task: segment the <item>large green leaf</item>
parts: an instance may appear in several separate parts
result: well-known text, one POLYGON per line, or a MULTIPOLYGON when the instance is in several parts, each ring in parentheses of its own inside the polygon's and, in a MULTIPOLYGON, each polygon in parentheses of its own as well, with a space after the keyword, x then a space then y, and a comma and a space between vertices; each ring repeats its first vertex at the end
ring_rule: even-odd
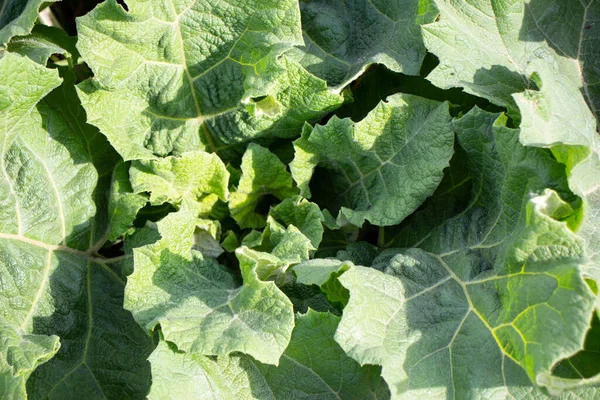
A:
POLYGON ((218 2, 204 0, 144 1, 127 1, 129 11, 124 10, 115 0, 109 0, 78 20, 78 48, 96 77, 79 85, 79 93, 92 123, 98 126, 125 160, 150 158, 197 149, 217 150, 222 143, 236 143, 260 136, 292 136, 298 133, 304 120, 317 118, 341 103, 341 97, 328 91, 324 82, 312 76, 291 60, 277 60, 277 55, 286 48, 301 43, 300 17, 297 1, 289 0, 218 2))
POLYGON ((566 2, 555 0, 503 1, 479 0, 469 4, 437 0, 442 16, 440 22, 424 26, 424 36, 428 49, 440 57, 441 64, 429 77, 434 83, 443 87, 462 86, 468 91, 508 107, 514 118, 521 119, 521 142, 526 145, 552 147, 556 157, 568 166, 571 190, 583 199, 583 222, 580 232, 585 241, 590 261, 586 268, 587 274, 600 280, 600 252, 598 227, 600 222, 600 141, 597 134, 600 102, 600 60, 597 49, 600 42, 600 27, 596 22, 600 17, 600 2, 593 0, 566 2))
POLYGON ((6 52, 0 60, 0 137, 1 143, 0 182, 0 273, 2 277, 0 311, 3 333, 2 352, 14 366, 10 372, 24 379, 40 362, 48 359, 56 350, 56 341, 46 337, 53 335, 60 337, 61 348, 52 359, 36 369, 26 383, 29 398, 80 398, 143 398, 150 384, 149 367, 146 358, 151 351, 151 343, 122 305, 124 279, 111 268, 111 261, 98 256, 97 251, 106 239, 109 226, 105 200, 110 186, 110 170, 116 160, 105 139, 97 130, 85 123, 85 114, 81 108, 69 75, 61 86, 57 71, 48 70, 26 58, 6 52), (14 342, 20 336, 21 342, 14 342))
POLYGON ((125 308, 131 310, 135 319, 150 333, 159 325, 166 340, 175 343, 180 350, 201 355, 227 355, 236 351, 246 353, 263 362, 276 364, 289 341, 294 322, 292 304, 273 282, 262 282, 252 268, 242 268, 243 284, 229 271, 215 261, 192 249, 194 228, 196 227, 195 212, 184 208, 178 212, 170 214, 157 224, 161 239, 155 243, 134 249, 134 273, 128 277, 125 299, 125 308))
POLYGON ((592 133, 596 130, 596 121, 586 105, 586 100, 596 110, 597 105, 599 57, 593 46, 600 39, 599 28, 593 26, 600 14, 600 4, 595 0, 568 2, 557 0, 536 0, 524 1, 502 0, 477 0, 472 2, 443 0, 436 0, 441 16, 440 21, 423 27, 426 47, 440 58, 440 65, 427 77, 435 84, 441 87, 463 86, 466 91, 487 98, 500 105, 506 106, 515 118, 521 117, 521 139, 524 144, 546 146, 558 143, 596 147, 592 133))
MULTIPOLYGON (((294 178, 304 195, 311 196, 309 184, 316 166, 320 164, 331 171, 329 186, 334 198, 332 208, 341 208, 341 214, 354 225, 361 226, 365 219, 376 225, 393 225, 399 223, 416 209, 428 196, 432 194, 442 178, 442 171, 447 166, 453 152, 454 136, 447 104, 406 95, 389 97, 388 102, 383 102, 362 121, 355 123, 348 119, 339 119, 334 116, 325 126, 317 125, 313 130, 306 126, 301 138, 294 142, 296 155, 290 166, 294 178)), ((325 180, 322 173, 316 179, 325 180)))
POLYGON ((279 366, 265 365, 247 356, 220 357, 215 360, 206 357, 176 353, 164 342, 160 343, 150 358, 155 383, 149 395, 150 399, 194 397, 204 399, 284 399, 289 400, 315 398, 322 399, 389 399, 389 390, 379 375, 379 368, 374 366, 361 366, 345 354, 333 338, 340 318, 328 313, 318 313, 309 309, 307 314, 297 315, 295 328, 289 345, 282 356, 279 366))
POLYGON ((462 86, 467 91, 489 99, 508 108, 513 117, 520 120, 522 144, 544 147, 559 147, 557 157, 570 168, 570 189, 584 199, 584 222, 581 232, 592 260, 587 269, 599 279, 598 243, 600 170, 600 143, 597 134, 600 100, 600 59, 597 49, 600 42, 600 2, 593 0, 566 2, 558 0, 536 0, 522 1, 500 0, 479 0, 467 3, 437 0, 441 15, 441 21, 423 27, 425 42, 428 48, 440 58, 441 63, 428 78, 441 87, 462 86))
POLYGON ((557 362, 581 349, 594 307, 594 296, 580 274, 586 261, 582 244, 565 223, 552 219, 568 216, 572 209, 557 196, 556 192, 543 190, 550 187, 569 199, 575 199, 568 191, 565 167, 554 160, 546 150, 522 147, 518 141, 518 131, 505 128, 503 117, 475 109, 454 123, 459 145, 463 151, 472 184, 471 203, 454 217, 446 218, 435 201, 430 202, 401 228, 392 230, 391 242, 401 247, 420 247, 406 250, 387 250, 373 262, 373 268, 357 267, 334 261, 314 261, 295 269, 301 283, 321 285, 336 273, 343 272, 339 280, 351 293, 335 339, 358 362, 382 365, 384 377, 396 396, 411 398, 426 394, 430 398, 486 398, 512 396, 526 399, 538 374, 549 373, 557 362))
POLYGON ((425 48, 420 30, 420 25, 433 22, 438 12, 430 0, 421 1, 347 0, 313 0, 300 2, 303 34, 305 45, 292 52, 309 71, 326 80, 329 85, 341 87, 345 86, 363 72, 371 63, 382 63, 392 70, 410 75, 418 75, 425 52, 425 48))

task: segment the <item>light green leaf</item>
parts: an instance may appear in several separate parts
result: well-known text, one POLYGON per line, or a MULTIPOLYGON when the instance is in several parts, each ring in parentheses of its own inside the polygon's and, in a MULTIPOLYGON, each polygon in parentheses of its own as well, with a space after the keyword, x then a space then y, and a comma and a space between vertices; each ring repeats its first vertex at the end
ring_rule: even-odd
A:
MULTIPOLYGON (((27 127, 40 119, 34 111, 35 105, 47 94, 61 83, 57 71, 48 70, 42 66, 38 65, 23 57, 12 53, 1 53, 0 58, 0 66, 2 73, 0 77, 0 110, 3 122, 2 131, 4 142, 8 143, 18 134, 20 129, 27 127), (36 85, 26 85, 30 82, 40 82, 36 85), (23 118, 33 113, 30 118, 23 118), (22 88, 28 88, 23 92, 22 88)), ((3 149, 7 148, 5 143, 3 149)))
POLYGON ((30 34, 26 36, 19 36, 12 39, 7 46, 8 51, 23 55, 42 65, 46 65, 50 57, 54 54, 61 54, 68 58, 72 63, 76 63, 79 57, 79 53, 76 48, 76 37, 69 36, 64 30, 59 28, 39 24, 34 26, 30 34))
POLYGON ((157 160, 139 161, 133 161, 130 171, 131 183, 135 193, 150 192, 150 202, 155 205, 162 204, 166 202, 177 204, 185 199, 202 203, 209 195, 215 195, 222 200, 227 200, 229 195, 228 188, 229 173, 223 163, 216 154, 210 154, 203 151, 186 152, 178 156, 171 156, 157 160))
POLYGON ((228 252, 235 252, 235 251, 239 246, 239 240, 235 232, 229 230, 226 234, 224 239, 222 240, 221 245, 224 250, 228 252))
MULTIPOLYGON (((581 212, 581 225, 576 227, 579 235, 585 241, 586 252, 589 259, 584 271, 587 276, 593 278, 598 284, 600 280, 600 154, 582 146, 554 146, 552 150, 554 156, 566 165, 569 177, 569 184, 574 193, 581 197, 583 201, 581 212)), ((600 309, 600 296, 598 296, 598 304, 600 309)))
POLYGON ((256 371, 255 362, 250 357, 237 355, 220 357, 216 360, 200 355, 180 353, 174 351, 162 340, 148 360, 152 363, 153 385, 147 397, 151 400, 161 400, 167 398, 179 399, 190 398, 202 400, 217 399, 221 400, 232 399, 248 400, 252 399, 269 400, 276 400, 271 390, 265 383, 264 378, 256 371))
POLYGON ((298 190, 293 187, 292 178, 285 166, 278 158, 267 149, 255 144, 250 144, 242 159, 242 176, 236 190, 231 193, 229 204, 231 215, 238 223, 241 228, 259 228, 264 226, 267 218, 254 210, 262 196, 271 195, 283 200, 296 194, 298 190))
POLYGON ((206 258, 199 252, 192 250, 195 221, 195 213, 184 208, 176 213, 170 214, 157 224, 161 237, 158 242, 134 249, 134 272, 128 279, 125 295, 125 308, 131 310, 136 320, 150 333, 159 325, 166 340, 175 343, 180 350, 201 355, 226 355, 237 351, 246 353, 263 362, 277 364, 282 352, 288 344, 293 326, 293 315, 292 304, 273 282, 264 282, 259 279, 254 269, 242 267, 243 286, 232 273, 212 259, 206 258))
POLYGON ((59 0, 0 0, 0 48, 6 45, 13 36, 23 36, 29 34, 34 26, 34 24, 37 19, 40 8, 44 3, 51 3, 59 0))
POLYGON ((437 15, 437 11, 432 1, 343 0, 300 1, 305 46, 300 47, 293 53, 310 72, 324 79, 332 86, 343 87, 362 73, 370 64, 380 63, 394 71, 410 75, 418 75, 425 52, 419 25, 433 22, 437 15))
POLYGON ((254 270, 259 278, 264 280, 269 278, 277 272, 283 272, 289 267, 290 263, 283 260, 276 256, 266 252, 258 251, 248 248, 242 242, 242 247, 238 248, 235 252, 241 268, 254 270))
POLYGON ((333 339, 334 334, 340 318, 328 313, 318 313, 310 309, 306 315, 297 315, 296 324, 290 344, 283 355, 279 366, 266 365, 255 361, 247 356, 220 357, 216 360, 200 356, 176 353, 163 342, 157 348, 150 359, 152 366, 155 385, 149 395, 150 399, 160 399, 169 396, 179 398, 174 393, 201 399, 287 399, 291 400, 312 398, 327 399, 389 399, 389 390, 379 375, 379 368, 374 366, 361 366, 346 355, 333 339))
MULTIPOLYGON (((577 268, 577 260, 565 257, 562 243, 540 245, 520 260, 521 264, 496 266, 505 271, 488 272, 487 277, 463 280, 454 272, 465 267, 459 261, 462 256, 447 259, 416 249, 402 252, 392 259, 385 274, 371 268, 353 267, 338 279, 350 292, 350 298, 335 338, 349 355, 361 362, 382 365, 384 377, 397 397, 413 397, 426 394, 431 398, 491 398, 502 391, 502 398, 508 393, 515 398, 527 398, 524 393, 531 392, 527 377, 534 380, 540 371, 550 371, 554 364, 580 347, 582 337, 588 327, 586 318, 591 310, 591 295, 577 268), (547 251, 559 254, 546 254, 547 258, 539 257, 547 251), (405 338, 400 346, 396 344, 400 338, 405 338)), ((553 234, 538 226, 525 233, 526 240, 534 241, 553 234)))
POLYGON ((480 245, 491 245, 502 242, 524 222, 521 217, 525 212, 525 204, 535 195, 541 194, 548 188, 558 193, 566 201, 575 203, 577 199, 569 190, 564 165, 556 161, 547 150, 521 146, 519 142, 519 130, 506 128, 506 116, 485 112, 477 108, 453 122, 457 135, 458 155, 463 161, 453 166, 449 173, 457 172, 458 188, 467 181, 469 190, 465 192, 464 206, 448 216, 448 209, 454 209, 458 200, 451 196, 454 187, 446 188, 412 216, 402 227, 387 229, 385 247, 422 247, 433 253, 438 253, 480 245))
POLYGON ((470 93, 489 99, 495 103, 509 108, 509 115, 521 120, 521 139, 523 144, 547 147, 559 143, 571 145, 585 145, 597 151, 596 122, 585 101, 597 112, 598 104, 598 68, 600 60, 594 47, 600 37, 597 26, 591 29, 600 14, 600 4, 595 0, 568 2, 557 0, 508 1, 478 0, 465 4, 448 0, 436 0, 441 16, 439 22, 423 26, 424 39, 428 50, 440 57, 440 64, 428 77, 435 85, 445 88, 460 86, 470 93))
POLYGON ((248 73, 246 79, 245 108, 244 112, 233 113, 220 118, 206 121, 210 131, 216 133, 221 141, 228 143, 233 143, 266 137, 294 138, 299 134, 305 121, 314 122, 340 106, 344 101, 344 97, 335 90, 328 89, 326 82, 308 72, 297 62, 285 56, 281 56, 274 62, 268 58, 258 64, 253 73, 248 73))
POLYGON ((147 198, 140 194, 134 193, 129 180, 129 163, 119 162, 113 172, 111 189, 108 208, 109 222, 110 230, 108 236, 108 241, 113 241, 123 235, 131 228, 139 210, 147 204, 147 198))
POLYGON ((461 86, 467 91, 487 98, 498 104, 507 106, 514 119, 520 119, 520 140, 525 145, 559 148, 562 154, 558 158, 568 166, 570 189, 584 200, 581 233, 591 260, 587 269, 595 279, 600 279, 598 252, 599 237, 597 228, 600 224, 600 143, 597 124, 600 114, 600 59, 598 55, 600 4, 597 0, 585 0, 574 2, 554 0, 502 1, 478 0, 470 3, 471 12, 467 13, 460 3, 443 0, 436 0, 441 12, 440 22, 423 26, 425 42, 429 50, 440 58, 440 66, 427 78, 440 87, 461 86))
POLYGON ((312 76, 291 61, 277 60, 277 56, 285 49, 301 42, 300 15, 297 2, 293 0, 243 0, 234 3, 180 0, 166 2, 130 0, 128 13, 113 0, 98 5, 94 10, 78 20, 79 50, 95 74, 95 78, 78 85, 80 95, 92 123, 98 126, 125 160, 146 159, 198 149, 216 151, 228 143, 237 143, 261 136, 288 136, 297 134, 305 118, 318 118, 342 103, 340 96, 327 92, 325 83, 312 76), (263 80, 270 81, 267 88, 263 80))
POLYGON ((297 282, 307 285, 316 285, 320 286, 325 284, 331 278, 333 274, 341 273, 349 269, 353 264, 334 259, 314 259, 295 266, 293 270, 297 277, 297 282))
POLYGON ((33 335, 20 335, 14 326, 9 325, 0 316, 0 397, 7 399, 23 399, 27 398, 26 389, 26 382, 30 375, 37 366, 47 361, 54 356, 60 347, 59 337, 55 336, 33 335))
POLYGON ((0 132, 0 211, 0 275, 2 279, 0 294, 0 318, 3 322, 2 330, 8 329, 0 352, 16 358, 8 361, 19 363, 13 371, 24 376, 32 372, 37 362, 44 361, 56 352, 54 357, 36 369, 27 381, 28 398, 78 398, 82 397, 103 398, 143 397, 149 386, 149 366, 145 359, 151 350, 151 343, 129 313, 122 308, 123 280, 111 267, 112 260, 103 259, 96 253, 106 240, 107 224, 106 196, 110 183, 110 174, 115 158, 103 136, 94 128, 85 124, 85 114, 80 106, 69 75, 61 86, 57 73, 21 56, 5 53, 0 60, 0 118, 3 122, 0 132), (61 338, 61 347, 58 351, 55 335, 61 338), (22 338, 20 342, 14 343, 15 336, 22 338))
POLYGON ((200 252, 207 257, 214 258, 218 258, 224 251, 219 242, 221 234, 221 227, 220 222, 208 219, 199 219, 196 224, 196 228, 194 232, 194 243, 192 248, 200 252))
POLYGON ((318 248, 322 238, 324 230, 323 225, 325 219, 318 205, 310 202, 299 196, 286 199, 276 206, 271 208, 270 215, 274 220, 280 222, 285 225, 292 225, 299 229, 306 237, 310 239, 311 243, 314 248, 318 248))
POLYGON ((436 188, 443 176, 442 171, 447 167, 453 151, 454 136, 447 104, 407 95, 396 95, 381 103, 362 121, 355 123, 348 119, 339 119, 335 116, 324 126, 317 125, 312 132, 305 127, 301 138, 294 142, 296 156, 290 166, 293 176, 305 197, 310 195, 309 184, 314 168, 319 164, 331 171, 329 186, 333 185, 332 196, 332 208, 342 207, 338 219, 346 219, 356 226, 362 226, 365 219, 376 225, 396 225, 413 212, 436 188))
POLYGON ((298 230, 295 226, 289 225, 286 230, 269 216, 267 226, 262 234, 256 231, 256 235, 247 240, 247 236, 242 243, 242 247, 236 250, 236 255, 241 266, 255 270, 260 279, 275 279, 278 283, 282 283, 286 278, 285 273, 290 266, 309 259, 309 254, 316 249, 311 244, 308 238, 298 230))
POLYGON ((311 252, 315 250, 310 241, 299 229, 292 225, 285 228, 269 217, 268 226, 265 231, 268 235, 268 240, 273 248, 270 250, 272 254, 290 262, 299 262, 303 260, 308 260, 311 252))
MULTIPOLYGON (((388 250, 372 262, 377 268, 351 267, 338 279, 351 293, 335 338, 349 355, 361 362, 383 365, 383 375, 396 397, 461 398, 527 397, 538 374, 549 373, 557 362, 581 349, 594 306, 594 296, 581 276, 581 269, 586 262, 582 244, 563 222, 556 221, 552 216, 562 216, 569 206, 557 200, 556 191, 566 198, 575 199, 568 191, 564 166, 555 161, 547 150, 523 147, 518 141, 518 131, 505 128, 503 117, 476 109, 454 122, 458 142, 473 184, 470 204, 454 217, 440 219, 440 207, 430 202, 401 229, 392 242, 402 247, 421 247, 405 250, 388 250)), ((305 271, 299 266, 294 270, 304 284, 311 277, 318 285, 340 268, 331 261, 331 267, 305 271)), ((534 395, 543 398, 541 392, 535 390, 534 395)))
POLYGON ((316 249, 312 244, 309 238, 300 230, 295 226, 291 224, 286 227, 282 225, 271 216, 267 217, 267 224, 262 233, 254 230, 243 239, 242 244, 258 251, 268 253, 269 256, 274 256, 280 260, 283 272, 291 264, 307 260, 316 249))
POLYGON ((338 277, 354 265, 350 262, 345 262, 334 259, 314 259, 295 266, 293 270, 297 278, 298 283, 306 285, 316 285, 323 292, 330 303, 337 306, 342 309, 347 305, 349 298, 349 291, 339 283, 338 277))

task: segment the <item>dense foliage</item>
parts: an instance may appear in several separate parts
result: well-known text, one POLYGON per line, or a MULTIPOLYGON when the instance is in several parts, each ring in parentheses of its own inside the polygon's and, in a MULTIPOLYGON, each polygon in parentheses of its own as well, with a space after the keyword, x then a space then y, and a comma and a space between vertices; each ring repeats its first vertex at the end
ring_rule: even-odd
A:
POLYGON ((5 399, 491 399, 600 398, 600 331, 598 289, 600 275, 600 2, 596 0, 109 0, 99 4, 85 1, 0 0, 0 398, 5 399))

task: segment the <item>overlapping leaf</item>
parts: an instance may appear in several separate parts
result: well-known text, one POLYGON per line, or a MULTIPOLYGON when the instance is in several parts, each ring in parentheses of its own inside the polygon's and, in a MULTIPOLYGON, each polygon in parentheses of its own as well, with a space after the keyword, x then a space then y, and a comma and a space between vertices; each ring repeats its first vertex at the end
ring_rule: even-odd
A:
POLYGON ((208 195, 215 199, 227 200, 229 195, 228 188, 229 173, 223 163, 216 154, 211 154, 201 151, 186 152, 179 156, 171 156, 157 160, 141 161, 133 161, 130 173, 133 190, 137 193, 146 192, 150 193, 150 203, 155 204, 161 204, 167 202, 178 204, 184 200, 202 202, 208 195))
POLYGON ((592 134, 597 129, 594 117, 588 108, 583 93, 592 107, 597 108, 591 95, 597 88, 597 66, 600 61, 592 46, 598 41, 598 28, 592 25, 600 13, 600 4, 595 0, 569 3, 553 0, 511 1, 479 0, 467 3, 436 0, 441 16, 440 21, 423 27, 426 47, 440 58, 440 64, 427 78, 440 87, 463 86, 466 91, 489 99, 498 104, 506 106, 515 118, 521 117, 521 138, 525 144, 546 146, 558 143, 580 145, 596 148, 592 134))
POLYGON ((2 0, 0 3, 0 47, 4 47, 13 36, 23 36, 29 34, 33 28, 38 15, 39 10, 44 3, 50 3, 59 0, 52 0, 48 1, 40 0, 2 0))
POLYGON ((59 28, 34 25, 41 2, 0 0, 0 77, 0 397, 13 398, 334 398, 529 398, 598 396, 598 283, 600 279, 600 161, 597 122, 600 103, 599 0, 422 0, 418 1, 352 0, 222 0, 108 0, 77 21, 78 37, 69 37, 59 28), (415 75, 420 73, 426 45, 441 61, 428 78, 442 88, 459 87, 484 98, 438 89, 415 75), (508 117, 471 108, 474 104, 495 111, 488 101, 508 109, 508 117), (76 86, 77 76, 84 60, 94 76, 76 86), (417 94, 392 96, 372 110, 376 100, 399 91, 417 94), (350 120, 330 115, 342 103, 350 120), (350 84, 374 62, 368 77, 350 84))
MULTIPOLYGON (((85 124, 85 115, 81 109, 70 78, 49 94, 61 82, 56 71, 48 70, 26 58, 6 52, 0 59, 1 178, 0 193, 0 269, 2 277, 0 311, 3 333, 2 352, 10 366, 11 379, 23 379, 18 388, 3 386, 7 393, 22 396, 24 380, 40 362, 46 361, 58 348, 56 336, 60 337, 60 349, 52 359, 35 370, 26 383, 29 398, 94 396, 142 398, 149 386, 149 365, 145 360, 151 349, 151 344, 128 312, 122 308, 123 280, 106 261, 95 254, 109 229, 104 200, 110 184, 110 169, 115 160, 103 136, 94 128, 85 124)), ((3 383, 7 373, 3 365, 3 383)))
POLYGON ((108 241, 114 241, 129 230, 132 226, 138 212, 147 202, 147 198, 138 193, 134 193, 129 178, 129 164, 120 162, 115 168, 112 174, 111 191, 109 199, 108 210, 110 230, 108 236, 108 241))
POLYGON ((267 149, 255 144, 250 144, 242 160, 242 175, 237 188, 232 194, 229 204, 232 216, 242 228, 260 228, 265 225, 266 217, 256 212, 256 207, 263 196, 270 195, 282 200, 297 194, 298 190, 293 187, 292 178, 285 166, 277 157, 267 149))
POLYGON ((0 395, 2 398, 19 399, 27 397, 26 390, 26 382, 30 375, 37 366, 45 362, 56 354, 60 346, 59 338, 57 336, 31 335, 30 334, 22 335, 12 326, 0 319, 0 395))
POLYGON ((124 307, 131 310, 137 322, 150 333, 159 325, 166 340, 175 343, 180 350, 201 355, 227 355, 233 352, 244 352, 265 363, 277 364, 280 356, 288 344, 293 326, 293 314, 292 305, 285 295, 271 282, 262 282, 253 268, 242 268, 243 284, 229 271, 215 261, 192 249, 193 232, 196 225, 194 212, 184 208, 177 213, 171 214, 157 224, 161 239, 157 242, 134 250, 134 273, 128 277, 124 307))
POLYGON ((392 70, 410 75, 418 75, 425 52, 419 25, 433 22, 437 14, 435 6, 429 0, 420 2, 406 1, 335 0, 300 1, 304 44, 295 55, 309 71, 324 79, 332 86, 344 87, 361 73, 372 63, 382 63, 392 70))
POLYGON ((517 131, 507 129, 498 115, 475 110, 455 122, 459 144, 465 152, 473 186, 470 205, 455 217, 438 221, 437 209, 426 207, 395 236, 394 242, 401 246, 417 246, 421 248, 383 252, 373 263, 374 268, 354 267, 335 261, 313 262, 296 269, 300 282, 323 285, 334 272, 348 270, 338 279, 351 293, 335 338, 351 356, 360 362, 383 365, 383 377, 397 396, 412 397, 422 395, 459 398, 492 397, 499 393, 522 397, 537 375, 550 372, 555 363, 579 350, 582 346, 594 305, 594 296, 580 275, 585 261, 582 245, 565 223, 556 221, 551 217, 568 217, 569 206, 552 191, 543 192, 548 186, 568 196, 564 166, 554 161, 546 151, 523 147, 518 144, 517 131), (530 202, 535 193, 544 193, 530 202))
POLYGON ((298 196, 286 199, 276 206, 271 209, 270 216, 275 220, 287 225, 292 225, 296 227, 308 238, 315 249, 318 247, 322 239, 324 228, 323 229, 324 218, 323 214, 317 205, 298 196))
POLYGON ((437 0, 441 15, 441 21, 423 27, 424 39, 428 49, 440 57, 441 64, 428 78, 441 87, 462 86, 466 91, 482 96, 507 107, 514 118, 521 121, 520 139, 523 144, 544 147, 552 147, 556 157, 569 167, 571 190, 584 199, 584 219, 580 234, 586 241, 586 249, 591 259, 586 271, 595 278, 599 277, 598 241, 600 177, 600 142, 597 135, 597 123, 600 100, 600 57, 597 49, 600 44, 600 3, 595 0, 568 2, 551 0, 509 1, 478 0, 470 3, 437 0))
POLYGON ((145 159, 197 149, 217 150, 222 143, 236 143, 262 136, 288 136, 296 134, 304 120, 317 118, 341 103, 341 97, 328 91, 324 82, 312 76, 290 60, 277 60, 277 54, 287 47, 301 43, 300 19, 298 5, 292 0, 217 2, 194 0, 162 2, 128 1, 129 12, 112 0, 98 6, 92 12, 78 20, 79 49, 95 74, 95 78, 79 85, 79 93, 92 123, 98 126, 124 159, 145 159))
POLYGON ((361 366, 347 356, 332 338, 340 318, 328 313, 318 313, 309 309, 307 314, 297 315, 296 324, 290 344, 283 354, 279 367, 262 364, 247 356, 220 357, 215 360, 206 357, 175 353, 165 342, 160 343, 150 359, 153 366, 153 373, 157 377, 149 397, 153 399, 161 399, 167 396, 178 398, 192 396, 200 398, 245 399, 299 399, 308 398, 331 399, 350 398, 373 399, 389 399, 389 391, 379 375, 378 368, 373 366, 361 366))
POLYGON ((332 171, 327 184, 332 196, 336 196, 332 207, 341 209, 340 214, 356 226, 362 226, 365 219, 376 225, 393 225, 399 223, 416 209, 435 189, 442 178, 442 170, 447 166, 453 152, 454 136, 447 104, 423 99, 417 97, 397 95, 380 104, 361 122, 355 123, 348 119, 333 118, 324 126, 306 127, 301 138, 294 142, 296 155, 290 166, 293 176, 304 195, 310 196, 309 182, 316 166, 320 164, 332 171))
POLYGON ((53 54, 60 54, 75 62, 79 59, 79 54, 76 48, 76 38, 67 35, 65 31, 57 27, 41 25, 35 25, 29 34, 25 36, 19 36, 12 39, 7 46, 8 51, 24 55, 36 62, 40 64, 45 65, 53 54))

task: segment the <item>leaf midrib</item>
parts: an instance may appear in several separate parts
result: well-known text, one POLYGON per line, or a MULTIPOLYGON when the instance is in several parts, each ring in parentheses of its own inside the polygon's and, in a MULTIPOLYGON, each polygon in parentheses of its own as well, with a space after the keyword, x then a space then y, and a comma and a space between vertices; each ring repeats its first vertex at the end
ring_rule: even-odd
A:
POLYGON ((302 369, 304 369, 310 372, 310 374, 317 378, 320 381, 328 388, 332 391, 330 392, 335 395, 337 400, 342 400, 342 399, 339 394, 339 392, 335 391, 322 377, 310 368, 307 366, 299 362, 293 358, 289 356, 284 353, 283 355, 282 353, 282 358, 286 358, 287 359, 302 369))
POLYGON ((106 265, 107 264, 120 261, 128 256, 119 256, 112 258, 105 258, 96 254, 95 254, 97 246, 93 246, 86 251, 76 249, 63 245, 55 245, 49 244, 20 235, 12 234, 8 234, 0 232, 0 239, 16 241, 24 243, 45 249, 51 253, 60 252, 64 252, 76 255, 88 260, 88 261, 96 263, 102 266, 109 271, 122 282, 124 281, 119 276, 106 265))
POLYGON ((84 344, 84 350, 80 362, 68 372, 64 374, 63 378, 61 379, 53 385, 48 393, 49 396, 57 387, 76 371, 82 367, 84 367, 88 369, 93 380, 101 394, 105 399, 109 399, 105 394, 94 373, 87 363, 87 358, 89 349, 89 345, 92 337, 93 323, 93 312, 92 295, 91 288, 92 290, 91 276, 92 262, 88 260, 86 271, 87 308, 88 314, 88 323, 86 336, 84 344))

